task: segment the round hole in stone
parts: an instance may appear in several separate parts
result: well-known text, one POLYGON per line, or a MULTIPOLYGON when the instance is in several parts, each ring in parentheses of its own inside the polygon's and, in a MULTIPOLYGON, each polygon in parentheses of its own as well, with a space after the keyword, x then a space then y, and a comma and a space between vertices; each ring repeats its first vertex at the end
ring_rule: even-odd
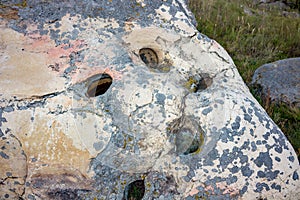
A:
POLYGON ((181 128, 176 134, 176 139, 175 143, 176 147, 176 153, 180 155, 181 154, 186 155, 200 152, 204 141, 204 137, 203 133, 197 134, 193 133, 191 129, 187 128, 181 128))
POLYGON ((125 187, 124 196, 125 198, 122 199, 129 200, 142 200, 143 196, 144 198, 145 191, 145 187, 144 180, 137 180, 133 182, 132 182, 128 185, 125 187))
POLYGON ((95 80, 91 82, 88 88, 87 92, 87 96, 90 97, 96 97, 100 95, 102 95, 109 89, 111 84, 112 84, 112 80, 113 80, 111 76, 105 73, 103 74, 99 74, 95 80))
POLYGON ((207 74, 202 74, 202 78, 199 82, 198 87, 199 90, 204 90, 212 85, 213 81, 213 79, 207 74))
POLYGON ((139 50, 139 55, 141 59, 148 67, 155 68, 158 66, 159 62, 158 56, 156 52, 153 49, 149 48, 143 48, 139 50))
POLYGON ((199 139, 198 141, 195 137, 192 142, 188 148, 183 154, 184 155, 193 154, 191 153, 196 153, 200 148, 200 144, 199 139))
POLYGON ((190 78, 186 81, 184 86, 191 92, 197 93, 196 92, 205 90, 206 89, 211 86, 213 81, 212 79, 208 74, 204 73, 204 74, 188 77, 190 78))

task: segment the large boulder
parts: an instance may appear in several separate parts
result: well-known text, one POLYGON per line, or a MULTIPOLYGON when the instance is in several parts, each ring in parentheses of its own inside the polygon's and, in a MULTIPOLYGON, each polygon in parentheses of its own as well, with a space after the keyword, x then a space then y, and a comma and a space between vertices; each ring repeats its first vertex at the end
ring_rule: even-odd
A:
POLYGON ((293 107, 300 107, 300 58, 292 58, 288 59, 282 60, 271 63, 266 64, 258 68, 255 72, 252 79, 252 85, 255 89, 258 94, 262 96, 263 99, 273 102, 278 103, 282 102, 293 107))
POLYGON ((3 1, 1 9, 0 34, 0 130, 1 140, 0 161, 1 199, 191 199, 295 199, 299 197, 299 165, 296 154, 284 135, 250 93, 240 76, 231 58, 220 45, 197 31, 195 21, 183 0, 149 0, 69 1, 50 1, 28 0, 24 1, 3 1))

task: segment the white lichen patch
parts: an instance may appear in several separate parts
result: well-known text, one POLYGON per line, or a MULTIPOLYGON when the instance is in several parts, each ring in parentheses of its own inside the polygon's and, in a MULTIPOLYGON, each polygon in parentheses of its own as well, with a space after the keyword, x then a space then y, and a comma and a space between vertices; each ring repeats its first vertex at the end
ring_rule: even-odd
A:
POLYGON ((157 8, 156 13, 163 19, 168 21, 172 19, 173 16, 169 13, 170 7, 165 6, 167 5, 163 5, 158 9, 157 8))

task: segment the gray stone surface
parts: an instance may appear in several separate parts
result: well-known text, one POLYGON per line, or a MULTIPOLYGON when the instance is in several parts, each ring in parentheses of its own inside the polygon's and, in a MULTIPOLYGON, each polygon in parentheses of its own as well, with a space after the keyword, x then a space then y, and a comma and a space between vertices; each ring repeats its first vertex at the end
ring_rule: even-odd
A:
POLYGON ((256 88, 257 92, 261 94, 264 99, 268 98, 270 100, 278 103, 283 102, 291 106, 300 107, 300 58, 289 58, 291 59, 286 59, 263 65, 256 70, 253 76, 251 84, 256 88))
POLYGON ((17 1, 2 1, 0 28, 0 131, 1 138, 0 163, 1 199, 19 198, 29 199, 132 199, 133 193, 139 199, 188 199, 297 199, 299 195, 299 163, 292 147, 283 134, 253 97, 242 80, 231 58, 219 44, 198 32, 195 27, 195 21, 183 0, 144 0, 62 1, 52 0, 48 1, 28 0, 24 3, 17 1))

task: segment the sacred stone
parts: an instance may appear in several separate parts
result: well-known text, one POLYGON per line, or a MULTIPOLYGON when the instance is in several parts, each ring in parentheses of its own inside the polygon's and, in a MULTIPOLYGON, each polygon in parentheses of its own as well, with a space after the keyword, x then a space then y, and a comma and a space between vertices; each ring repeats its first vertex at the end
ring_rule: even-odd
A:
POLYGON ((296 154, 284 135, 250 93, 240 76, 231 58, 220 45, 197 31, 194 18, 183 0, 149 0, 65 1, 16 0, 1 2, 0 45, 0 126, 1 142, 0 161, 1 199, 182 199, 297 199, 299 195, 299 165, 296 154))

